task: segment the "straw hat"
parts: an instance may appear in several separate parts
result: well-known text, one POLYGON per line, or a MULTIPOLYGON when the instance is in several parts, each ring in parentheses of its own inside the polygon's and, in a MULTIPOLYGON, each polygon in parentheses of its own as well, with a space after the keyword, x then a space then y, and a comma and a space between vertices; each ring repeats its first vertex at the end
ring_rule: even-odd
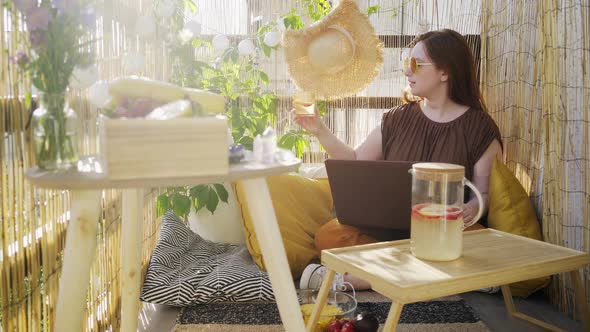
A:
POLYGON ((284 33, 282 42, 290 74, 298 88, 313 93, 319 98, 333 99, 359 92, 372 82, 377 75, 383 63, 383 46, 368 18, 360 9, 354 0, 341 0, 339 5, 321 20, 306 28, 299 30, 289 30, 284 33))

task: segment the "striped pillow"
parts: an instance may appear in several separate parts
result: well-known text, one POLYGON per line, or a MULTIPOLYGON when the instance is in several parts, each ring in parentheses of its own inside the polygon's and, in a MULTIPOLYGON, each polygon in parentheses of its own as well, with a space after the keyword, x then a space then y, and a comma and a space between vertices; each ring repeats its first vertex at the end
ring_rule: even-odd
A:
POLYGON ((141 294, 141 301, 174 306, 184 306, 192 304, 219 302, 266 301, 274 301, 272 289, 267 273, 262 271, 253 261, 245 245, 220 244, 204 240, 198 235, 194 233, 176 216, 172 212, 168 212, 162 218, 160 236, 149 263, 141 294))

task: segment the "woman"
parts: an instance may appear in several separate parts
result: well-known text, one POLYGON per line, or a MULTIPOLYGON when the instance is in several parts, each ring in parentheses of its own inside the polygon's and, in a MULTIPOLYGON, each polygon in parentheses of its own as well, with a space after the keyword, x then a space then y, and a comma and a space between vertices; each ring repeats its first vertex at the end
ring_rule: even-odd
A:
MULTIPOLYGON (((474 183, 487 201, 488 183, 493 160, 502 154, 501 136, 498 127, 487 113, 477 82, 474 59, 464 37, 452 30, 445 29, 426 33, 417 37, 412 43, 409 58, 404 61, 404 73, 408 80, 410 95, 403 96, 407 103, 392 109, 384 114, 381 125, 373 130, 362 144, 354 149, 342 142, 327 128, 318 115, 304 117, 295 115, 296 123, 317 137, 332 159, 444 162, 465 166, 466 177, 474 183)), ((369 243, 378 241, 360 229, 339 224, 337 220, 332 220, 320 228, 315 237, 316 248, 320 250, 369 243)), ((325 269, 313 264, 306 268, 301 279, 301 288, 319 288, 325 269)), ((473 196, 464 206, 464 222, 470 221, 478 211, 478 200, 473 196)), ((370 288, 369 284, 348 274, 345 278, 357 289, 370 288)), ((479 223, 468 229, 484 228, 479 223)), ((296 109, 303 106, 299 104, 293 104, 296 109)))

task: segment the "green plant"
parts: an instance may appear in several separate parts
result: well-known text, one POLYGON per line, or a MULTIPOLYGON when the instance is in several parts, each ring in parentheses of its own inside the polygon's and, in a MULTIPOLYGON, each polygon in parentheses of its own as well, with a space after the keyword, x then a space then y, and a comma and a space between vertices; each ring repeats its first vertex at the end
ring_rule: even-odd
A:
POLYGON ((177 215, 186 218, 192 206, 198 212, 204 207, 213 214, 220 201, 228 203, 228 192, 222 184, 209 184, 190 187, 175 187, 167 188, 166 193, 159 195, 157 199, 157 215, 160 216, 170 209, 177 215))
POLYGON ((14 54, 13 60, 29 75, 34 86, 39 90, 50 94, 64 93, 69 86, 71 77, 75 67, 86 67, 94 61, 92 46, 93 40, 84 40, 87 30, 92 29, 95 23, 95 14, 86 1, 44 0, 39 3, 33 0, 12 0, 13 15, 19 12, 24 16, 29 35, 29 39, 24 48, 14 54))
POLYGON ((379 12, 380 8, 380 5, 376 5, 374 6, 369 6, 367 9, 367 13, 369 16, 378 12, 379 12))
POLYGON ((314 22, 319 20, 329 13, 332 7, 328 0, 299 0, 300 3, 307 9, 307 13, 314 22))
MULTIPOLYGON (((239 55, 237 46, 230 47, 211 63, 195 59, 194 51, 202 47, 211 48, 211 41, 196 36, 188 40, 181 40, 177 35, 167 43, 173 63, 172 83, 183 86, 201 89, 221 94, 228 100, 226 112, 231 128, 231 134, 235 143, 241 144, 251 150, 254 138, 262 133, 268 125, 276 125, 276 115, 279 98, 275 94, 268 92, 263 88, 269 83, 269 77, 257 64, 257 57, 247 57, 239 55)), ((205 207, 213 214, 220 201, 227 202, 227 192, 221 184, 211 184, 191 187, 179 187, 169 188, 158 197, 157 206, 159 216, 171 208, 175 214, 186 219, 192 206, 198 211, 205 207)), ((278 139, 278 146, 291 150, 301 157, 305 150, 310 148, 309 134, 301 130, 289 130, 278 139)), ((327 0, 301 0, 305 7, 309 16, 315 21, 326 15, 331 8, 327 0)), ((265 44, 263 40, 266 33, 278 29, 275 20, 259 28, 254 40, 264 56, 269 57, 278 46, 271 47, 265 44)), ((295 7, 282 17, 286 29, 300 29, 304 27, 301 17, 295 7)), ((325 102, 317 102, 321 114, 325 114, 325 102)), ((174 23, 177 29, 181 25, 174 23)))
MULTIPOLYGON (((24 19, 28 33, 28 39, 12 57, 13 63, 17 64, 30 79, 33 85, 41 92, 42 107, 35 112, 33 129, 36 160, 39 167, 52 169, 71 164, 77 161, 77 143, 72 124, 75 114, 66 107, 66 92, 71 82, 74 69, 87 67, 94 61, 92 45, 93 40, 88 40, 87 31, 93 28, 96 23, 96 17, 88 2, 83 0, 44 0, 39 2, 35 0, 14 0, 7 3, 12 12, 14 19, 20 13, 24 19)), ((27 95, 26 104, 30 104, 30 95, 27 95)))

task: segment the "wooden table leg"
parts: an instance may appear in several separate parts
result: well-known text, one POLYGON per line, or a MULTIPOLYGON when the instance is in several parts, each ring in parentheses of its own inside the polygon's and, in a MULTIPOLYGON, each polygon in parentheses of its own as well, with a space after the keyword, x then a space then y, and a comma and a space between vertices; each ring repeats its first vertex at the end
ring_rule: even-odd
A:
POLYGON ((307 331, 310 332, 314 331, 319 319, 321 311, 325 305, 330 290, 335 276, 335 270, 328 270, 326 275, 324 277, 318 294, 316 300, 311 316, 309 318, 307 325, 307 331))
POLYGON ((137 328, 140 305, 141 269, 141 263, 142 257, 141 253, 143 236, 143 229, 142 225, 144 221, 143 210, 144 197, 142 189, 125 189, 122 193, 122 231, 121 260, 121 331, 130 331, 135 332, 137 328))
POLYGON ((273 289, 282 322, 287 332, 300 332, 305 330, 304 324, 293 280, 288 263, 286 254, 266 181, 264 178, 255 178, 241 181, 244 189, 246 200, 250 213, 255 231, 263 256, 264 263, 268 272, 273 289))
POLYGON ((71 191, 71 200, 70 219, 67 229, 66 242, 59 286, 54 331, 73 332, 83 331, 83 322, 85 309, 87 305, 87 293, 90 280, 90 269, 94 259, 96 247, 101 191, 71 191))
POLYGON ((573 270, 575 271, 570 271, 570 276, 574 287, 576 303, 577 308, 583 322, 585 331, 590 331, 590 312, 586 298, 586 295, 584 291, 583 285, 581 281, 580 275, 578 270, 573 270))
POLYGON ((387 318, 383 329, 383 332, 392 332, 396 330, 401 314, 403 308, 403 304, 393 301, 392 302, 391 307, 387 318))
POLYGON ((541 327, 549 331, 560 332, 566 332, 566 331, 556 326, 537 319, 530 316, 517 311, 513 301, 513 299, 509 285, 502 285, 501 288, 503 296, 507 311, 511 316, 524 320, 530 323, 541 327))
POLYGON ((509 285, 502 285, 501 288, 502 293, 507 312, 511 315, 513 315, 516 311, 511 292, 509 285))

